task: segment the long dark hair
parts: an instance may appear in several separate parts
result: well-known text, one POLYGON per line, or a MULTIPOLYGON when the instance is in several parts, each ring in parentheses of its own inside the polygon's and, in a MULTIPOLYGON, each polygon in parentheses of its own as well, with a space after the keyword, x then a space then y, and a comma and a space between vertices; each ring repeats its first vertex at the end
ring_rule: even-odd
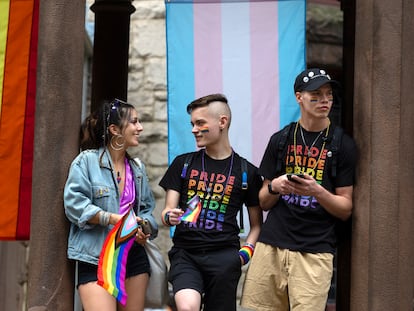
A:
POLYGON ((117 126, 122 130, 128 122, 131 116, 131 111, 135 109, 133 105, 118 99, 114 99, 112 100, 104 100, 97 110, 91 113, 82 123, 80 133, 80 146, 81 150, 92 149, 98 149, 101 147, 106 146, 112 137, 108 127, 113 124, 117 126))

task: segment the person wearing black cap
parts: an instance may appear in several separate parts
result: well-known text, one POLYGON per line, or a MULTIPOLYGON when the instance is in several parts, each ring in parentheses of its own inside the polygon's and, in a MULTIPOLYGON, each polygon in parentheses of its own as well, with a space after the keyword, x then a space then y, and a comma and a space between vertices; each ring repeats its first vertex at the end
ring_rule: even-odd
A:
POLYGON ((263 185, 259 194, 260 204, 263 210, 269 211, 261 232, 245 278, 241 303, 243 307, 259 310, 299 310, 320 311, 325 310, 333 272, 333 261, 337 240, 335 229, 337 223, 349 219, 353 207, 352 200, 357 150, 354 141, 339 128, 331 124, 329 116, 333 103, 334 93, 339 88, 339 83, 331 78, 325 70, 314 68, 303 71, 296 77, 294 88, 296 100, 300 107, 300 119, 272 135, 266 149, 258 171, 263 177, 263 185))

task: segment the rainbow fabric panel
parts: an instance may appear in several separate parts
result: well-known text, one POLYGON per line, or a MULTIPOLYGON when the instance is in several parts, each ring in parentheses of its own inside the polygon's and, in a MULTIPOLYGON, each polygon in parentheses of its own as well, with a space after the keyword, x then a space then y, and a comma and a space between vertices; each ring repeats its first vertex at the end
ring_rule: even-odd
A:
POLYGON ((31 208, 33 152, 36 87, 36 77, 38 30, 39 0, 0 0, 0 81, 1 85, 0 92, 0 165, 3 179, 0 185, 0 232, 0 240, 27 240, 30 236, 30 224, 31 208))
POLYGON ((107 290, 109 294, 115 297, 121 304, 125 306, 127 299, 127 294, 125 288, 125 279, 128 254, 134 242, 138 227, 134 211, 131 208, 116 225, 111 229, 104 243, 100 256, 98 264, 98 284, 107 290))
POLYGON ((169 139, 168 145, 170 162, 179 154, 195 150, 196 146, 191 130, 190 119, 185 107, 194 99, 213 93, 222 93, 227 96, 233 115, 230 131, 230 141, 237 152, 255 164, 259 164, 271 134, 290 122, 299 119, 299 108, 294 96, 293 86, 295 77, 305 68, 306 0, 264 0, 260 1, 232 0, 214 1, 210 0, 167 0, 166 5, 167 63, 169 139))

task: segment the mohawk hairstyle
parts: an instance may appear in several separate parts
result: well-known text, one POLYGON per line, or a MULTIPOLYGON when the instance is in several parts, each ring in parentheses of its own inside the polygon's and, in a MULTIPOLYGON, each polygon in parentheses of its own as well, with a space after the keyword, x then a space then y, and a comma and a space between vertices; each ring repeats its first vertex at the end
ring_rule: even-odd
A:
POLYGON ((228 105, 228 101, 225 95, 217 93, 218 94, 211 94, 197 99, 191 102, 187 107, 187 113, 190 114, 194 109, 207 106, 212 102, 222 102, 228 105))

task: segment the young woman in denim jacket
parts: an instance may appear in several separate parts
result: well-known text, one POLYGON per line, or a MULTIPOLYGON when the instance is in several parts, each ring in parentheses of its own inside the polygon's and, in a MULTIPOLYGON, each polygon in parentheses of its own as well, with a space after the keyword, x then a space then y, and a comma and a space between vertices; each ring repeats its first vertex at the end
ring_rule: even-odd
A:
POLYGON ((64 191, 64 199, 65 213, 71 224, 68 242, 68 258, 76 261, 78 269, 78 289, 84 311, 144 310, 144 303, 150 268, 147 256, 143 246, 148 238, 154 238, 157 234, 157 224, 151 213, 155 206, 154 196, 150 188, 144 165, 137 159, 131 159, 126 151, 128 147, 138 146, 139 142, 139 136, 143 129, 139 121, 137 112, 132 105, 115 99, 103 103, 98 111, 90 115, 82 125, 81 134, 81 146, 82 152, 72 162, 64 191), (128 297, 126 305, 122 306, 102 287, 97 284, 97 266, 101 250, 106 237, 112 227, 121 219, 123 215, 132 205, 138 217, 137 221, 147 219, 151 223, 153 230, 152 234, 144 234, 140 228, 136 236, 135 242, 128 255, 125 284, 128 297))

